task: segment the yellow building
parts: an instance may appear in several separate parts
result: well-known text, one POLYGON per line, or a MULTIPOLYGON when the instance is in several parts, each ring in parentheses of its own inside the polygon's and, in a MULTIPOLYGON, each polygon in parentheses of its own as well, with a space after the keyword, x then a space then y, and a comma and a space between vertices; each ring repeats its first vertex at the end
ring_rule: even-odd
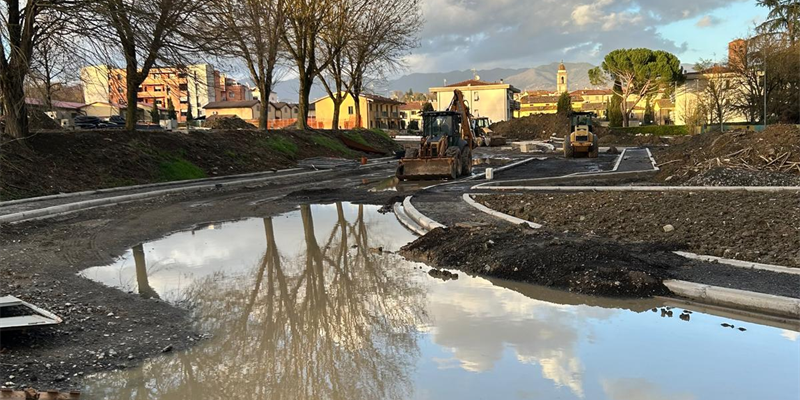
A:
MULTIPOLYGON (((369 94, 362 94, 359 99, 359 103, 361 118, 361 127, 366 128, 397 129, 401 129, 401 120, 399 108, 403 103, 385 97, 369 94)), ((316 123, 324 129, 332 129, 334 110, 333 100, 328 96, 314 101, 316 123)), ((339 109, 339 129, 352 129, 357 127, 358 119, 355 113, 355 101, 348 93, 339 109)))
POLYGON ((217 115, 224 116, 236 116, 246 121, 254 121, 258 124, 260 109, 260 101, 256 100, 244 100, 240 101, 225 101, 208 103, 204 108, 207 116, 217 115))

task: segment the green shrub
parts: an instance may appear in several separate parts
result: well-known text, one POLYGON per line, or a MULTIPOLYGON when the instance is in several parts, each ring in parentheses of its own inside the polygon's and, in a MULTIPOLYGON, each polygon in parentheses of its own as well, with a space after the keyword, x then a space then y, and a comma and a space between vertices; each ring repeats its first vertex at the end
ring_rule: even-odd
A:
POLYGON ((688 135, 689 131, 687 127, 682 125, 649 125, 651 126, 629 127, 630 128, 613 127, 609 128, 612 134, 649 134, 659 136, 675 136, 688 135))
POLYGON ((173 156, 162 161, 159 165, 159 181, 173 181, 206 178, 205 172, 199 167, 187 160, 179 156, 173 156))
POLYGON ((314 135, 312 138, 313 143, 327 148, 337 153, 345 155, 351 155, 354 153, 349 149, 343 144, 339 141, 325 136, 319 135, 314 135))
POLYGON ((263 139, 259 140, 258 144, 270 149, 274 151, 285 155, 290 158, 295 158, 299 150, 297 145, 292 141, 284 137, 280 136, 274 136, 276 137, 271 137, 265 140, 263 139))

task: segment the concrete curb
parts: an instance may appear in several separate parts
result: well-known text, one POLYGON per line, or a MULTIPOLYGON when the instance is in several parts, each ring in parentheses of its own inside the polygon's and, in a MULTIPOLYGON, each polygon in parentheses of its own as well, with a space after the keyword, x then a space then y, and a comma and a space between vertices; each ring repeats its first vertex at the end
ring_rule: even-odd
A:
POLYGON ((406 228, 412 232, 422 236, 428 232, 426 230, 411 219, 406 212, 402 204, 398 202, 394 204, 393 210, 399 222, 406 228))
POLYGON ((656 162, 656 161, 649 148, 645 147, 654 170, 656 171, 660 171, 660 168, 656 162))
POLYGON ((403 203, 403 207, 409 217, 420 226, 427 231, 429 231, 438 228, 445 228, 445 226, 429 218, 421 213, 415 208, 411 202, 412 196, 409 196, 404 199, 403 203))
POLYGON ((626 148, 622 150, 622 151, 617 158, 617 159, 614 166, 610 172, 616 172, 618 169, 623 159, 626 152, 627 152, 628 148, 626 148))
POLYGON ((218 181, 219 180, 244 178, 265 175, 274 175, 278 173, 302 170, 302 168, 292 168, 282 170, 258 172, 253 173, 213 177, 178 181, 174 181, 128 186, 117 187, 66 193, 7 201, 0 202, 0 207, 50 200, 68 198, 89 195, 111 193, 124 191, 180 185, 218 181))
MULTIPOLYGON (((522 165, 530 162, 536 160, 540 159, 540 157, 530 157, 510 164, 504 165, 494 169, 494 173, 500 172, 522 165)), ((464 179, 464 181, 477 179, 483 177, 487 174, 484 172, 484 173, 468 177, 464 179)))
MULTIPOLYGON (((330 172, 340 172, 335 170, 318 170, 306 172, 233 181, 222 183, 212 183, 151 191, 147 192, 88 200, 14 213, 0 216, 0 224, 7 223, 19 222, 31 219, 38 219, 56 216, 89 209, 101 206, 110 206, 157 196, 227 187, 232 187, 265 182, 286 178, 293 178, 330 172)), ((364 166, 358 168, 371 168, 383 164, 377 163, 364 166)))
MULTIPOLYGON (((297 167, 273 171, 265 171, 241 174, 220 176, 196 179, 153 183, 129 186, 106 188, 67 193, 13 200, 5 201, 0 202, 0 208, 7 206, 50 200, 68 198, 88 195, 109 193, 152 188, 210 182, 222 180, 233 180, 260 176, 265 175, 272 177, 277 174, 295 171, 301 171, 305 168, 297 167)), ((394 159, 394 157, 382 157, 384 158, 371 159, 367 165, 377 164, 394 159)), ((280 175, 283 176, 291 176, 289 175, 280 175)))
POLYGON ((524 224, 534 229, 538 229, 542 227, 542 225, 505 214, 492 209, 481 204, 477 202, 472 198, 470 194, 466 193, 462 197, 464 201, 470 205, 478 210, 494 217, 499 218, 506 221, 516 225, 524 224))
POLYGON ((746 309, 744 310, 757 311, 800 320, 800 299, 720 287, 677 280, 664 280, 664 285, 676 295, 698 301, 711 304, 746 309))
MULTIPOLYGON (((726 187, 722 186, 716 187, 694 186, 487 186, 483 184, 472 187, 474 189, 505 190, 563 192, 581 192, 585 191, 598 192, 705 192, 733 192, 738 191, 768 193, 800 193, 800 187, 748 187, 736 186, 726 187)), ((622 172, 616 174, 627 174, 630 172, 622 172)), ((636 171, 633 173, 640 173, 643 171, 636 171)), ((610 173, 602 175, 610 176, 610 173)), ((576 178, 573 175, 571 179, 576 178)))
POLYGON ((782 266, 745 261, 704 255, 700 255, 693 253, 679 251, 675 251, 674 254, 690 259, 710 262, 714 262, 740 268, 763 270, 773 272, 800 275, 800 268, 794 268, 782 266))
POLYGON ((478 190, 482 189, 495 190, 517 190, 521 188, 533 187, 531 186, 501 186, 518 182, 552 184, 566 181, 569 182, 592 179, 592 181, 603 180, 631 178, 645 178, 658 172, 654 170, 645 170, 643 171, 602 172, 598 173, 577 173, 554 177, 550 177, 527 179, 503 181, 491 182, 485 182, 471 187, 471 189, 478 190))

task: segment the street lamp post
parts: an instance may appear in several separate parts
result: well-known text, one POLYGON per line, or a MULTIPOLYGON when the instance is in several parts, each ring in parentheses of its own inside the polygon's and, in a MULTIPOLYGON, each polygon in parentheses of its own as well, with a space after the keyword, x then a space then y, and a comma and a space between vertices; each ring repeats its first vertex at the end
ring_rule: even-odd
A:
POLYGON ((763 124, 766 129, 767 123, 767 77, 766 66, 763 71, 758 71, 758 76, 762 77, 763 83, 764 98, 763 101, 763 124))

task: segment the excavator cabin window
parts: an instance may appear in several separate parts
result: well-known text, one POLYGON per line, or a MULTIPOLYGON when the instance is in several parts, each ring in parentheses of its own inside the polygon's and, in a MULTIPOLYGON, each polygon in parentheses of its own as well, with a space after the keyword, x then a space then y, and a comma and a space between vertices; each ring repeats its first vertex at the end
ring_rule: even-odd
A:
POLYGON ((428 137, 447 136, 451 135, 455 131, 454 128, 458 129, 457 123, 452 116, 446 115, 440 115, 438 116, 426 116, 424 126, 424 134, 428 137))

